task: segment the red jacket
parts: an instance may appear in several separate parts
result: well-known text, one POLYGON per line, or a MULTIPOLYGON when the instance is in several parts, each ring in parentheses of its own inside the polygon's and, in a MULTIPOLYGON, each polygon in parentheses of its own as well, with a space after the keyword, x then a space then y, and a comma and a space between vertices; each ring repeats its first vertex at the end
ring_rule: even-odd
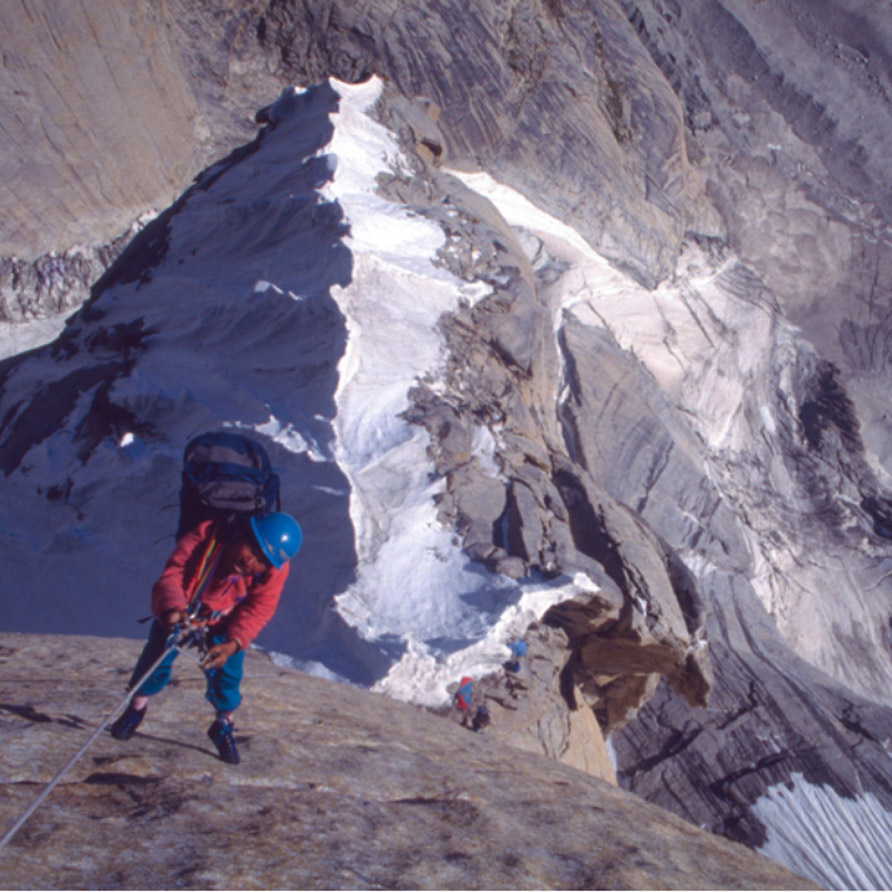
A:
MULTIPOLYGON (((245 577, 236 574, 227 575, 225 551, 201 597, 201 601, 210 611, 221 611, 222 615, 215 623, 232 613, 227 635, 245 649, 249 645, 274 614, 289 568, 287 562, 281 569, 271 568, 261 576, 245 577)), ((152 589, 151 606, 153 615, 160 620, 165 612, 172 609, 184 609, 197 587, 199 568, 213 537, 213 521, 206 521, 180 539, 166 564, 161 576, 152 589)))

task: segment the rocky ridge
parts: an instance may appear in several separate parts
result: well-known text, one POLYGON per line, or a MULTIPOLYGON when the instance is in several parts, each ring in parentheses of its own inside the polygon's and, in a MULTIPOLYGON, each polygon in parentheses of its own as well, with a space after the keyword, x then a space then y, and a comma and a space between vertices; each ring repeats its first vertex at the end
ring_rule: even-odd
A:
POLYGON ((385 195, 440 223, 448 235, 441 261, 460 278, 487 285, 492 294, 439 321, 448 350, 445 380, 422 382, 409 394, 412 404, 405 417, 427 430, 431 440, 429 454, 448 487, 439 502, 440 518, 461 534, 464 551, 494 572, 520 578, 536 571, 548 577, 580 571, 596 582, 590 593, 552 616, 561 616, 569 640, 573 640, 575 682, 591 693, 589 704, 602 716, 605 734, 620 724, 662 672, 693 705, 705 705, 710 675, 706 650, 696 642, 703 622, 690 583, 672 569, 679 562, 639 516, 614 500, 578 461, 573 461, 553 406, 563 368, 552 334, 552 316, 531 264, 507 223, 495 209, 452 177, 422 168, 408 184, 394 180, 381 186, 385 195), (500 474, 495 479, 470 452, 475 430, 482 425, 495 433, 500 474))

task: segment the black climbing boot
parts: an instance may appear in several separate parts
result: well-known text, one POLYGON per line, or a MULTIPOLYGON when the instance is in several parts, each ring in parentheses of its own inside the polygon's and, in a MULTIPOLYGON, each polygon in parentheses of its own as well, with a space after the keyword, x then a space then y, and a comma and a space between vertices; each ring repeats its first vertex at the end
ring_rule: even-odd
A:
POLYGON ((217 718, 207 731, 208 735, 217 748, 221 760, 230 764, 239 764, 240 760, 238 750, 233 735, 234 726, 231 720, 217 718))
POLYGON ((133 736, 144 717, 148 708, 145 706, 140 710, 135 709, 130 703, 125 711, 114 723, 111 728, 111 733, 114 738, 121 741, 129 740, 133 736))

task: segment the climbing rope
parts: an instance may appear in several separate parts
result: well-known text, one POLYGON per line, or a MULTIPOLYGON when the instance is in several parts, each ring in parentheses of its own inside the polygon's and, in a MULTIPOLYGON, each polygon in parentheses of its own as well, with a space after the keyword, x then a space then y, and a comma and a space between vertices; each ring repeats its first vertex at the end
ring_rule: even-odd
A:
MULTIPOLYGON (((205 648, 206 623, 196 621, 194 615, 189 615, 182 624, 174 629, 168 639, 164 651, 136 683, 128 688, 126 695, 114 708, 75 754, 67 762, 26 810, 0 840, 0 851, 4 848, 70 769, 99 736, 130 700, 134 693, 172 651, 178 649, 182 652, 186 646, 197 645, 201 654, 205 648)), ((196 604, 193 614, 198 612, 196 604)))

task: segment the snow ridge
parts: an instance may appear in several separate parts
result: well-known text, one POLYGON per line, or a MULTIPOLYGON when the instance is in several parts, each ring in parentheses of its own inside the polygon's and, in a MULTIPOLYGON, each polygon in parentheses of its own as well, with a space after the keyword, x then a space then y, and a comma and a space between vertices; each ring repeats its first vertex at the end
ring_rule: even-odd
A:
MULTIPOLYGON (((381 94, 381 82, 375 79, 361 85, 334 83, 342 101, 333 117, 334 137, 326 149, 337 161, 327 195, 343 206, 351 230, 346 242, 354 257, 351 283, 332 292, 346 319, 349 343, 339 366, 335 456, 351 484, 350 515, 355 531, 358 566, 356 582, 336 598, 337 611, 367 639, 397 640, 406 648, 402 659, 378 685, 394 697, 435 705, 448 699, 447 686, 462 674, 479 675, 498 668, 510 653, 505 642, 556 603, 593 586, 565 580, 540 587, 523 587, 511 579, 486 573, 463 554, 455 534, 438 521, 435 500, 445 483, 433 476, 426 431, 400 417, 409 406, 408 391, 418 380, 435 381, 442 367, 444 346, 435 326, 441 315, 479 297, 479 288, 455 277, 433 261, 446 240, 442 228, 377 195, 377 176, 405 164, 393 135, 367 114, 381 94)), ((482 433, 479 448, 492 450, 482 433)))

